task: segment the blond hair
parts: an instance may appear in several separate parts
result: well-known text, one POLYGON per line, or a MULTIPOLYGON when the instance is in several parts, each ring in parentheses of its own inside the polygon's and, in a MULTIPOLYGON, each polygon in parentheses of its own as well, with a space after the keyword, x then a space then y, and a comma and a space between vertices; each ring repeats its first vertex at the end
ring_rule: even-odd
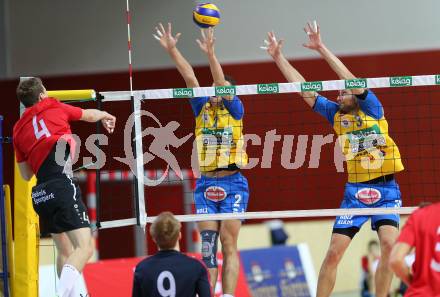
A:
POLYGON ((160 249, 173 249, 178 241, 181 228, 181 224, 174 216, 171 212, 163 212, 157 216, 150 228, 150 233, 153 239, 156 243, 160 249))

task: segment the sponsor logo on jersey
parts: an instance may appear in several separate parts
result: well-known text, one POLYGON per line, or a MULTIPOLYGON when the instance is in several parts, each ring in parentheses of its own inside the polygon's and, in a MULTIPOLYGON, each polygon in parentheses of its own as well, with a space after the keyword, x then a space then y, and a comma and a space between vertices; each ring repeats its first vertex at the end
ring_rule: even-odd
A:
POLYGON ((381 199, 381 192, 378 190, 374 188, 361 188, 355 195, 355 197, 360 201, 365 204, 371 205, 377 202, 381 199))
POLYGON ((386 146, 386 140, 379 127, 377 124, 376 124, 371 127, 362 130, 354 131, 348 134, 350 145, 351 152, 356 154, 369 149, 380 146, 386 146))
POLYGON ((226 127, 222 129, 215 129, 203 128, 202 131, 202 142, 203 146, 229 146, 233 145, 233 134, 232 127, 226 127))
POLYGON ((436 84, 440 84, 440 75, 436 75, 435 78, 435 82, 436 84))
POLYGON ((270 94, 279 93, 279 87, 277 83, 273 83, 271 84, 258 84, 257 87, 257 93, 260 94, 270 94))
POLYGON ((210 186, 205 190, 204 197, 209 200, 216 202, 224 200, 227 196, 227 193, 224 188, 216 186, 210 186))

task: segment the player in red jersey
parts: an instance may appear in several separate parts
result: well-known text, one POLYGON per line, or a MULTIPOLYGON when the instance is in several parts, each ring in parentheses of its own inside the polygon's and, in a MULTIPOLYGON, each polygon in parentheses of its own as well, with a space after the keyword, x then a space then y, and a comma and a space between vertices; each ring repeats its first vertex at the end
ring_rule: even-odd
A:
POLYGON ((409 286, 404 297, 429 297, 440 296, 440 203, 436 203, 417 210, 410 216, 401 233, 392 251, 390 259, 390 266, 399 278, 409 286), (415 247, 416 258, 412 268, 407 266, 405 262, 405 258, 410 252, 415 247))
POLYGON ((116 118, 105 111, 90 109, 85 110, 62 103, 53 98, 49 98, 40 78, 31 78, 20 82, 17 88, 17 97, 26 108, 24 113, 13 129, 13 142, 19 169, 22 176, 25 180, 30 180, 35 173, 37 180, 37 184, 32 190, 32 198, 34 208, 52 236, 58 251, 57 270, 60 281, 57 291, 58 297, 79 296, 75 291, 75 284, 84 266, 92 255, 94 250, 90 227, 86 208, 82 200, 78 185, 72 180, 71 171, 71 153, 75 145, 73 138, 68 137, 71 133, 70 122, 79 120, 89 122, 101 121, 108 132, 112 133, 114 129, 116 118), (57 145, 59 141, 64 141, 65 150, 57 149, 57 145))

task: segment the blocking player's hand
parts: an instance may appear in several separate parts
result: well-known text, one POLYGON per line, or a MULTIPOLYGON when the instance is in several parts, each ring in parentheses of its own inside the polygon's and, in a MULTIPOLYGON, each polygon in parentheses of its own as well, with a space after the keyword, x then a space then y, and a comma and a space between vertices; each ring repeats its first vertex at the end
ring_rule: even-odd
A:
POLYGON ((159 23, 157 27, 155 28, 156 32, 157 33, 152 36, 157 40, 158 40, 161 45, 166 51, 170 52, 171 50, 175 48, 180 36, 181 36, 181 33, 177 33, 176 35, 173 35, 172 31, 172 27, 171 23, 168 23, 168 26, 166 30, 162 24, 163 23, 159 23))
POLYGON ((314 21, 313 24, 309 21, 304 29, 309 39, 310 40, 306 43, 302 45, 305 47, 314 50, 319 50, 323 45, 320 34, 320 28, 316 21, 314 21))
POLYGON ((212 27, 211 27, 206 30, 206 34, 204 29, 201 29, 201 39, 196 39, 196 41, 203 52, 208 55, 210 54, 214 54, 214 44, 215 42, 214 31, 212 27))
POLYGON ((277 39, 274 32, 272 31, 273 32, 268 32, 266 41, 265 39, 264 41, 265 45, 260 47, 262 49, 267 51, 270 56, 274 59, 277 59, 281 54, 281 50, 283 46, 284 40, 277 40, 277 39))
POLYGON ((104 117, 101 121, 104 127, 108 132, 109 133, 113 133, 115 127, 116 119, 117 118, 112 115, 107 113, 105 113, 104 117))

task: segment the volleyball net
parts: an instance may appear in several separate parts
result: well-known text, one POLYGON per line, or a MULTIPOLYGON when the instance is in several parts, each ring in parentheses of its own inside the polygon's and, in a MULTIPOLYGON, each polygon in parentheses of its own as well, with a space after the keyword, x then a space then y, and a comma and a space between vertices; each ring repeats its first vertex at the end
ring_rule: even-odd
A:
POLYGON ((132 100, 134 108, 126 123, 119 119, 119 129, 124 129, 124 140, 112 138, 109 142, 124 148, 126 157, 133 156, 131 164, 127 158, 120 158, 112 163, 122 162, 124 170, 130 169, 130 174, 136 183, 135 200, 129 203, 127 194, 120 197, 110 194, 115 191, 113 185, 101 199, 101 209, 120 209, 125 205, 138 205, 129 217, 115 219, 110 216, 101 218, 100 227, 107 228, 139 224, 143 226, 152 221, 160 211, 172 210, 180 221, 189 222, 204 220, 332 217, 340 215, 368 215, 392 213, 409 214, 421 203, 439 201, 438 171, 440 159, 437 154, 439 147, 436 140, 440 120, 439 95, 440 75, 422 75, 308 82, 304 83, 274 83, 220 87, 182 88, 132 91, 101 92, 103 105, 121 104, 125 101, 132 100), (389 126, 389 134, 398 145, 405 170, 395 175, 402 191, 403 208, 381 208, 339 209, 347 176, 344 162, 337 158, 337 135, 327 121, 309 109, 295 93, 307 91, 315 91, 330 99, 337 96, 336 91, 356 88, 368 88, 373 90, 383 105, 389 126), (193 161, 194 145, 194 116, 187 98, 205 96, 219 96, 223 95, 239 95, 244 105, 243 132, 247 141, 246 151, 256 165, 242 170, 248 181, 251 194, 247 212, 230 214, 194 214, 194 204, 188 197, 193 197, 194 183, 199 173, 193 161), (173 122, 178 123, 172 135, 181 140, 188 138, 176 148, 171 141, 165 144, 166 151, 177 160, 178 168, 186 173, 179 177, 168 162, 151 151, 151 145, 165 130, 161 129, 173 122), (180 188, 175 187, 177 181, 181 184, 193 185, 180 188), (154 135, 154 128, 158 134, 154 135))

